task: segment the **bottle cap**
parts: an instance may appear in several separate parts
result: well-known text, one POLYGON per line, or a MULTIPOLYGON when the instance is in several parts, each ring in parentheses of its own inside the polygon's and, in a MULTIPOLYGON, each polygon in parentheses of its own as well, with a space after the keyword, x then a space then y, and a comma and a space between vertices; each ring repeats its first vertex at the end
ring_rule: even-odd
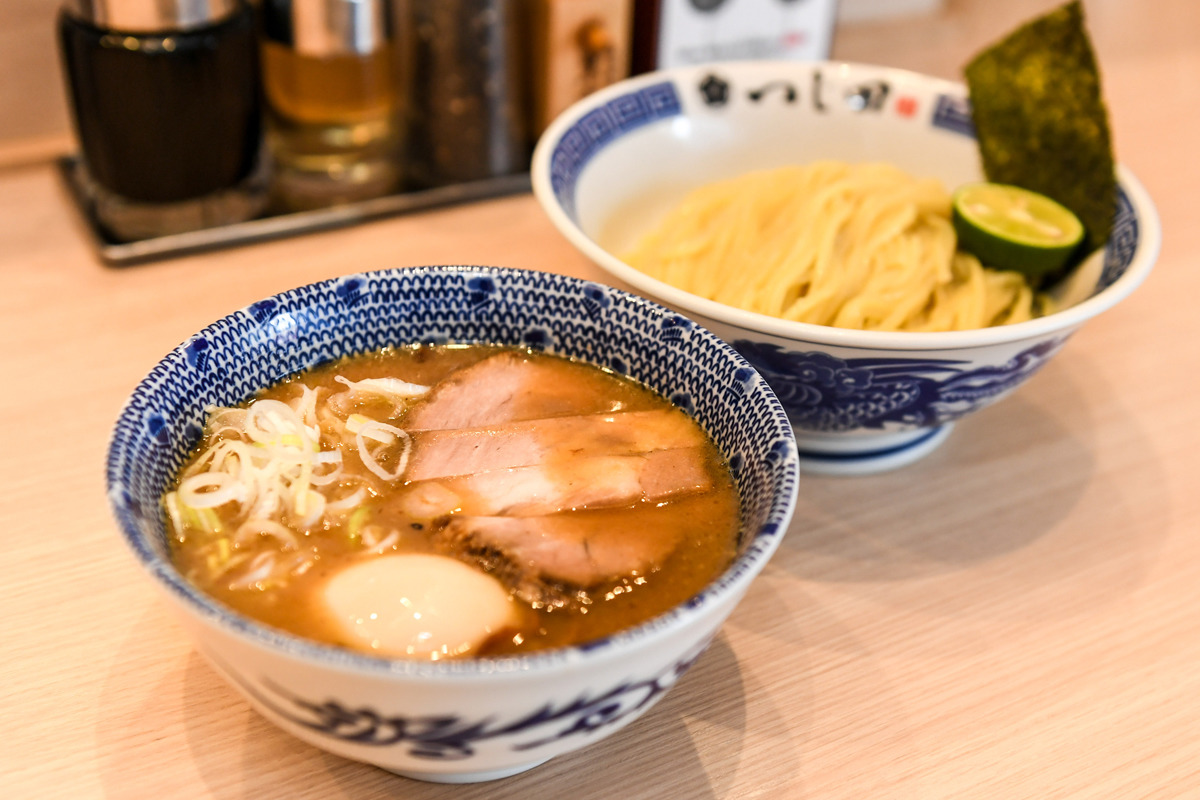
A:
POLYGON ((157 33, 185 31, 210 25, 230 17, 238 10, 241 0, 66 0, 65 7, 68 12, 100 28, 131 33, 157 33))
POLYGON ((319 57, 342 55, 365 55, 378 51, 391 37, 389 5, 385 0, 267 0, 264 5, 266 34, 271 38, 289 45, 300 55, 319 57))

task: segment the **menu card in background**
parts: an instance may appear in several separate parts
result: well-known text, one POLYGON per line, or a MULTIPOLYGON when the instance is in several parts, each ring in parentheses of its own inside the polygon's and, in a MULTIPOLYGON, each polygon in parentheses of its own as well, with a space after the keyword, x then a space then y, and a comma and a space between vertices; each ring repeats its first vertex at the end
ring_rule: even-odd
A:
POLYGON ((758 59, 815 60, 829 58, 838 0, 659 0, 655 66, 669 68, 715 61, 758 59))

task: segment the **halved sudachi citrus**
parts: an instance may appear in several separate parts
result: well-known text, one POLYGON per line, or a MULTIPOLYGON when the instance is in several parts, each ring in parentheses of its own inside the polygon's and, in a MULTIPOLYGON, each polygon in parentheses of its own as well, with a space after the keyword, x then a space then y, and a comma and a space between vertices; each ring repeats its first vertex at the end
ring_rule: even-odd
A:
POLYGON ((952 197, 953 220, 960 248, 977 256, 985 266, 1020 271, 1033 281, 1062 267, 1075 251, 1084 236, 1084 226, 1070 210, 1044 195, 1011 185, 988 183, 973 183, 958 188, 952 197))

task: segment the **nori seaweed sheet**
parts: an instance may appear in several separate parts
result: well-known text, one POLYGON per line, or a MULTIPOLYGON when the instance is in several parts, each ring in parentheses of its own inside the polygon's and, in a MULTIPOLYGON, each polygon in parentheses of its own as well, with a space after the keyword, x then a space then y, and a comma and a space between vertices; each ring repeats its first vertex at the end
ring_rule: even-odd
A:
POLYGON ((1074 0, 1030 22, 973 58, 964 69, 984 173, 989 181, 1021 186, 1052 198, 1073 211, 1085 226, 1084 255, 1105 245, 1111 230, 1116 203, 1115 167, 1107 110, 1102 97, 1100 77, 1095 55, 1085 29, 1082 4, 1074 0))

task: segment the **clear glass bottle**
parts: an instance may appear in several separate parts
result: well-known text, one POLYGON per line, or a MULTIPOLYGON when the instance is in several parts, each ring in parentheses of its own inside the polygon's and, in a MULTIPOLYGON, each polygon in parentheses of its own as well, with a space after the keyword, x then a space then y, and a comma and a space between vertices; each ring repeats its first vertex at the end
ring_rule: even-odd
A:
POLYGON ((71 113, 81 151, 78 178, 101 225, 113 240, 129 242, 247 220, 262 212, 266 201, 266 169, 262 149, 262 119, 253 10, 240 0, 160 0, 151 4, 137 0, 74 0, 63 7, 58 18, 59 41, 71 113))
POLYGON ((396 64, 388 2, 384 0, 266 0, 264 7, 264 36, 261 45, 264 93, 268 112, 268 143, 275 162, 275 192, 278 202, 287 209, 308 209, 382 196, 395 190, 400 178, 396 64))

